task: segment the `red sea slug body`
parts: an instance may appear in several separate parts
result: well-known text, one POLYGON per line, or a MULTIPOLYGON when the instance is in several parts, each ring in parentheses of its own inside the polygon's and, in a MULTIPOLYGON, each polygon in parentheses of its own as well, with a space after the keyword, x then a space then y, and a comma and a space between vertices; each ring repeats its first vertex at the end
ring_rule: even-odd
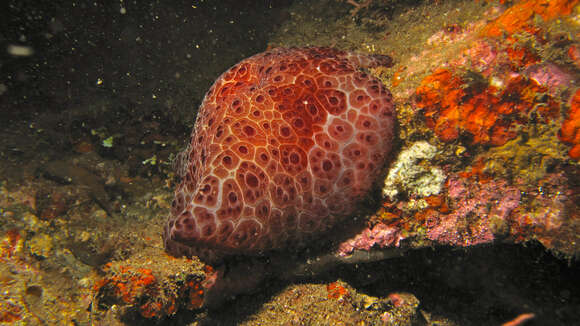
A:
POLYGON ((360 55, 327 48, 279 48, 253 56, 240 62, 220 76, 207 93, 199 111, 189 147, 182 155, 183 161, 179 173, 183 180, 176 190, 170 216, 165 227, 164 240, 167 251, 176 256, 197 256, 211 260, 230 254, 256 254, 265 250, 298 247, 323 234, 353 212, 354 204, 366 194, 389 155, 393 141, 394 109, 391 95, 380 82, 359 69, 391 64, 390 57, 377 55, 360 55))

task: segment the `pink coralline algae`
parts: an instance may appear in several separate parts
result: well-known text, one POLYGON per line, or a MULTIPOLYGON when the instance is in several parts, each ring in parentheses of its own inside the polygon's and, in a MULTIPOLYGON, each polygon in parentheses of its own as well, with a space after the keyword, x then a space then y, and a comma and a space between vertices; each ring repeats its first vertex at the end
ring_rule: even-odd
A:
POLYGON ((327 48, 278 48, 243 60, 220 76, 207 93, 199 111, 189 148, 182 154, 183 161, 179 173, 183 180, 176 190, 170 216, 165 228, 164 241, 168 252, 177 256, 198 256, 210 260, 237 253, 254 254, 265 250, 301 246, 310 239, 321 236, 353 212, 355 203, 365 195, 390 153, 393 138, 394 108, 391 95, 378 80, 359 69, 391 64, 390 57, 377 55, 360 55, 327 48))
POLYGON ((426 220, 427 231, 427 238, 444 244, 459 246, 468 246, 491 242, 499 231, 495 228, 507 223, 508 218, 512 212, 519 204, 521 197, 521 192, 513 186, 508 186, 506 182, 501 180, 482 183, 453 176, 448 179, 448 197, 457 205, 450 214, 443 214, 435 213, 426 220), (471 223, 474 219, 477 223, 471 223))
POLYGON ((529 204, 529 209, 518 208, 513 215, 511 225, 511 233, 515 241, 524 241, 534 239, 542 243, 546 248, 553 249, 565 254, 578 255, 578 239, 580 232, 580 194, 578 185, 570 184, 567 177, 564 173, 553 173, 538 181, 536 186, 525 193, 529 204))
POLYGON ((537 64, 529 67, 524 70, 524 75, 527 75, 531 79, 535 81, 539 84, 547 88, 550 94, 556 94, 560 91, 565 90, 575 83, 574 78, 568 73, 556 65, 551 63, 546 63, 544 64, 537 64))
POLYGON ((370 228, 366 228, 361 232, 351 239, 345 241, 340 244, 337 254, 340 256, 346 256, 354 252, 354 250, 360 250, 369 251, 373 248, 399 247, 400 243, 403 238, 400 227, 379 223, 370 228))
MULTIPOLYGON (((472 172, 450 173, 446 183, 444 194, 424 198, 429 207, 417 211, 390 213, 386 211, 371 217, 372 227, 366 228, 352 238, 341 243, 335 254, 340 257, 350 256, 358 251, 367 252, 390 250, 394 252, 403 252, 405 248, 435 245, 446 245, 458 247, 474 246, 498 241, 519 243, 536 239, 547 248, 569 256, 578 255, 578 234, 580 234, 580 204, 578 187, 569 183, 565 172, 548 174, 532 185, 523 180, 516 180, 511 183, 501 178, 491 178, 475 168, 472 172)), ((385 210, 392 210, 399 206, 404 208, 406 202, 401 202, 397 205, 386 205, 385 210)))

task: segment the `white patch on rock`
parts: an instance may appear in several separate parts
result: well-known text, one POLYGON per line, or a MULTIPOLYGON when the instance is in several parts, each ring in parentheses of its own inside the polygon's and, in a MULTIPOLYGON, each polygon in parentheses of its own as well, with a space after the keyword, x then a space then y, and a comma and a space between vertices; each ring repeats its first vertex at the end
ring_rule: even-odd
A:
POLYGON ((385 182, 383 190, 383 195, 388 196, 391 201, 395 196, 401 192, 405 193, 410 197, 424 197, 439 194, 446 177, 443 171, 438 167, 432 167, 428 168, 417 163, 422 160, 431 160, 438 152, 437 148, 425 141, 417 141, 409 148, 402 150, 396 161, 391 168, 385 182))

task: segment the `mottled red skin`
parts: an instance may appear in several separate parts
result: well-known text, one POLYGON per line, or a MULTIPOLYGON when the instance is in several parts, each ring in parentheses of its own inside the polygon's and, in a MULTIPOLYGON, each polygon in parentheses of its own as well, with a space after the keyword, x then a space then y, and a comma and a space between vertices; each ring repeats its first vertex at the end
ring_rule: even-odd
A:
POLYGON ((257 254, 267 250, 302 246, 313 238, 321 236, 353 212, 356 202, 367 193, 391 150, 395 115, 391 95, 377 79, 363 72, 359 68, 392 64, 388 56, 359 55, 328 48, 279 48, 245 59, 221 75, 208 92, 199 110, 190 145, 182 155, 183 161, 179 173, 183 180, 176 190, 170 216, 165 227, 164 240, 167 251, 176 256, 197 256, 209 260, 233 254, 257 254))

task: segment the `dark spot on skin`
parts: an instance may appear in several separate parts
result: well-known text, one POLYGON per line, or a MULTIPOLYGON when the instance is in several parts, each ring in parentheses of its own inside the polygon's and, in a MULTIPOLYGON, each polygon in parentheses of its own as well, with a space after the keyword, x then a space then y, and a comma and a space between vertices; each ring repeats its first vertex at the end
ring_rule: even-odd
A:
POLYGON ((245 180, 247 185, 253 188, 258 186, 259 182, 256 176, 252 174, 247 174, 245 180))
POLYGON ((222 228, 220 225, 219 233, 222 234, 227 234, 231 233, 232 229, 232 228, 230 224, 225 224, 222 228))
POLYGON ((294 164, 298 163, 299 161, 299 155, 295 153, 293 153, 288 157, 290 158, 290 162, 294 164))
POLYGON ((211 190, 211 186, 208 184, 207 184, 201 189, 199 190, 203 193, 207 193, 211 190))
POLYGON ((185 227, 185 229, 187 229, 189 231, 193 230, 194 224, 193 225, 193 220, 189 218, 187 219, 185 219, 183 223, 185 227))
POLYGON ((212 235, 213 234, 215 230, 215 226, 212 224, 211 224, 204 226, 204 227, 202 231, 203 235, 207 237, 212 235))
POLYGON ((249 126, 245 126, 243 129, 244 133, 248 136, 253 136, 255 133, 255 131, 253 127, 249 126))
POLYGON ((280 130, 281 135, 285 137, 288 137, 290 135, 290 131, 288 127, 282 127, 280 130))
POLYGON ((317 107, 313 105, 309 105, 308 108, 311 114, 312 115, 316 115, 318 112, 317 108, 315 108, 317 107))

